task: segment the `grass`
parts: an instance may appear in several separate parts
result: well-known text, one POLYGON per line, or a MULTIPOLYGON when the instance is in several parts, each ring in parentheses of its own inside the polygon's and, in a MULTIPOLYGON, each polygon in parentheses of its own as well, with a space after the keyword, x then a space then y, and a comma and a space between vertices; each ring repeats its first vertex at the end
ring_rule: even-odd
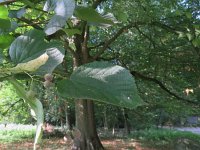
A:
POLYGON ((196 149, 200 149, 200 135, 185 131, 181 131, 166 129, 151 129, 147 130, 142 130, 133 132, 129 137, 130 138, 138 139, 140 141, 144 144, 147 145, 163 149, 164 146, 167 149, 179 149, 176 147, 180 146, 184 146, 183 147, 195 150, 196 149))
POLYGON ((200 141, 200 135, 192 133, 192 132, 183 131, 179 131, 170 129, 150 129, 148 130, 142 130, 136 131, 131 134, 131 137, 134 137, 141 140, 150 140, 154 141, 161 140, 168 140, 166 141, 174 140, 178 138, 188 138, 188 139, 200 141))
POLYGON ((9 143, 21 141, 29 139, 33 139, 35 134, 35 130, 18 130, 15 129, 11 130, 0 130, 0 143, 9 143))

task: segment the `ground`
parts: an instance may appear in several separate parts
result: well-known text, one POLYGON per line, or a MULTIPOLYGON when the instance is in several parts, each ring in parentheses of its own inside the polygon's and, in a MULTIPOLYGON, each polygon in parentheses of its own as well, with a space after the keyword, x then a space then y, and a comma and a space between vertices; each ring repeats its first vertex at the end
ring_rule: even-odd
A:
MULTIPOLYGON (((145 147, 143 147, 138 141, 132 140, 114 139, 103 139, 102 142, 106 150, 155 150, 145 147)), ((48 139, 43 140, 40 146, 39 148, 38 146, 38 150, 70 150, 71 145, 71 141, 65 141, 64 139, 60 138, 52 138, 48 140, 48 139)), ((0 150, 32 150, 33 148, 33 141, 31 140, 25 140, 27 141, 16 142, 8 144, 0 144, 0 150)))
MULTIPOLYGON (((166 127, 168 129, 156 129, 158 128, 153 129, 134 131, 128 137, 123 130, 115 130, 115 133, 111 130, 98 129, 98 133, 101 138, 102 143, 107 150, 200 150, 200 128, 183 128, 169 129, 166 127), (184 132, 185 130, 191 132, 184 132), (176 131, 180 129, 182 131, 176 131)), ((0 127, 0 150, 33 150, 33 144, 35 132, 35 126, 31 125, 22 125, 10 124, 6 126, 2 124, 0 127)), ((52 132, 46 132, 43 137, 43 139, 39 145, 37 150, 70 150, 73 140, 69 137, 64 137, 63 132, 55 132, 60 130, 55 130, 52 132), (63 133, 59 135, 58 133, 63 133)), ((67 136, 67 134, 64 135, 67 136)))

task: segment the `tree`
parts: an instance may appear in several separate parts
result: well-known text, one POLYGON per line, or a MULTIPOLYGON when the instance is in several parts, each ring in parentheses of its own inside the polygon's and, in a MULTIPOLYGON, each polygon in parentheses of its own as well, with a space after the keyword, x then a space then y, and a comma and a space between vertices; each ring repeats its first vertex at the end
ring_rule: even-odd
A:
MULTIPOLYGON (((192 105, 199 105, 198 97, 199 89, 199 81, 198 77, 199 69, 199 8, 199 2, 191 0, 184 1, 178 0, 167 1, 150 0, 135 1, 129 0, 125 1, 99 0, 94 1, 90 0, 84 1, 61 0, 59 1, 49 0, 45 2, 35 0, 34 3, 29 1, 6 1, 0 3, 2 5, 8 5, 9 7, 1 7, 0 26, 2 34, 0 43, 4 43, 0 49, 4 49, 3 56, 8 56, 6 52, 7 48, 11 43, 10 52, 10 58, 17 66, 10 69, 10 63, 6 64, 6 59, 4 59, 4 66, 1 75, 2 80, 13 74, 17 77, 17 74, 23 74, 28 71, 28 76, 36 74, 38 78, 47 73, 51 73, 58 66, 54 72, 56 85, 61 95, 65 97, 79 99, 75 101, 76 105, 76 119, 78 130, 81 134, 78 134, 76 141, 77 145, 81 145, 82 149, 101 149, 102 147, 95 130, 93 107, 93 101, 84 99, 89 99, 98 100, 126 107, 134 107, 141 103, 137 95, 135 84, 127 70, 113 64, 118 64, 130 70, 132 75, 136 77, 140 93, 142 97, 149 106, 163 106, 166 100, 169 102, 177 99, 179 103, 183 103, 192 105), (8 8, 10 12, 9 17, 18 23, 19 27, 15 28, 16 23, 12 23, 7 16, 8 8), (19 46, 24 50, 23 57, 14 54, 20 54, 19 46), (112 62, 111 64, 98 61, 105 60, 112 62), (129 104, 128 100, 132 98, 136 100, 129 104), (185 95, 186 89, 193 91, 185 95), (160 99, 162 99, 163 104, 157 105, 160 99), (13 37, 18 37, 12 44, 13 37), (127 91, 134 91, 134 95, 127 91), (67 63, 72 61, 72 65, 67 63), (71 70, 75 70, 71 75, 71 70), (126 79, 121 82, 120 79, 126 79), (30 30, 34 28, 38 30, 30 30), (122 103, 120 99, 124 100, 122 103), (114 14, 115 18, 111 15, 114 14)), ((5 57, 9 63, 9 57, 5 57)), ((11 81, 14 85, 16 81, 11 81)))
MULTIPOLYGON (((135 85, 134 80, 126 69, 107 62, 94 62, 122 32, 122 29, 106 42, 96 46, 101 48, 97 51, 94 50, 94 55, 89 54, 93 48, 89 46, 89 35, 91 26, 109 26, 113 25, 112 16, 108 15, 103 16, 95 10, 103 1, 99 0, 85 2, 79 1, 76 3, 88 4, 88 8, 80 5, 75 8, 75 2, 72 0, 63 0, 59 1, 53 0, 46 0, 45 5, 43 1, 26 2, 8 1, 1 2, 0 5, 6 5, 10 7, 1 6, 0 9, 2 13, 0 17, 1 41, 4 44, 1 48, 6 51, 1 54, 7 56, 9 60, 4 60, 1 71, 1 80, 7 80, 14 85, 20 97, 22 97, 31 108, 34 116, 37 118, 37 131, 35 141, 35 146, 40 137, 41 129, 43 121, 43 110, 41 102, 37 98, 34 92, 34 74, 39 78, 45 74, 52 74, 53 70, 66 58, 68 52, 72 54, 74 72, 69 79, 62 80, 58 78, 55 82, 59 81, 57 86, 59 91, 62 96, 70 98, 76 98, 75 104, 76 108, 76 123, 78 135, 75 134, 74 145, 77 149, 104 149, 98 137, 95 125, 94 116, 94 105, 92 100, 97 100, 125 107, 133 108, 142 104, 135 85), (30 88, 27 94, 23 84, 15 79, 19 79, 18 74, 25 75, 24 79, 31 80, 30 88), (20 33, 19 29, 23 29, 24 33, 20 33), (6 54, 9 46, 9 56, 6 54), (14 63, 14 68, 10 62, 14 63), (6 61, 9 65, 5 66, 6 61), (15 36, 18 37, 13 41, 15 36), (3 42, 7 39, 7 43, 3 42), (70 17, 74 14, 75 17, 70 17), (44 5, 43 9, 40 8, 44 5)), ((64 77, 62 72, 66 70, 65 60, 63 64, 56 72, 56 76, 62 78, 69 78, 64 73, 64 77)), ((45 77, 44 87, 49 87, 53 80, 45 77)))

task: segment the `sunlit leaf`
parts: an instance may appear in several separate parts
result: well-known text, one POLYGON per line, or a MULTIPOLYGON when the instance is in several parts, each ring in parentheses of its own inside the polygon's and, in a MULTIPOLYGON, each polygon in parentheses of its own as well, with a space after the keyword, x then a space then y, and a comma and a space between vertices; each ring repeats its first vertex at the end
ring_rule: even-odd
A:
POLYGON ((101 16, 95 9, 88 7, 80 7, 80 6, 76 8, 75 11, 75 16, 79 18, 80 19, 87 21, 91 23, 102 24, 107 24, 111 25, 114 24, 112 20, 111 20, 106 17, 101 16))
POLYGON ((46 73, 51 73, 55 68, 58 65, 63 61, 64 55, 64 50, 61 43, 56 41, 48 42, 44 41, 44 36, 45 36, 44 32, 37 30, 31 30, 25 34, 20 36, 11 44, 9 52, 11 59, 17 66, 11 69, 16 73, 17 72, 29 71, 30 72, 36 71, 46 73))
POLYGON ((51 18, 51 19, 47 25, 45 29, 45 33, 48 35, 50 35, 61 29, 62 29, 62 27, 66 24, 66 20, 63 16, 55 15, 51 18))
POLYGON ((43 9, 45 11, 52 11, 52 9, 55 13, 55 14, 49 22, 45 28, 45 33, 48 35, 50 35, 61 29, 61 28, 65 26, 66 22, 73 14, 75 8, 75 4, 74 0, 58 0, 60 1, 54 0, 47 0, 43 9))
POLYGON ((8 9, 4 6, 0 6, 0 18, 3 19, 7 19, 8 17, 8 9))

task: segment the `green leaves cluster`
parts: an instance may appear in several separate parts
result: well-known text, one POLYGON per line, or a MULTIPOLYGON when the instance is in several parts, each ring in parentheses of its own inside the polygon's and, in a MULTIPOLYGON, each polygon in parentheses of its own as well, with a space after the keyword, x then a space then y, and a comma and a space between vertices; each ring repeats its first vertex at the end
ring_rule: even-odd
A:
POLYGON ((0 13, 1 11, 0 16, 0 48, 5 49, 3 48, 7 48, 10 45, 14 38, 9 33, 8 35, 8 31, 9 31, 11 27, 11 23, 8 16, 8 9, 6 7, 2 6, 0 6, 0 13))

